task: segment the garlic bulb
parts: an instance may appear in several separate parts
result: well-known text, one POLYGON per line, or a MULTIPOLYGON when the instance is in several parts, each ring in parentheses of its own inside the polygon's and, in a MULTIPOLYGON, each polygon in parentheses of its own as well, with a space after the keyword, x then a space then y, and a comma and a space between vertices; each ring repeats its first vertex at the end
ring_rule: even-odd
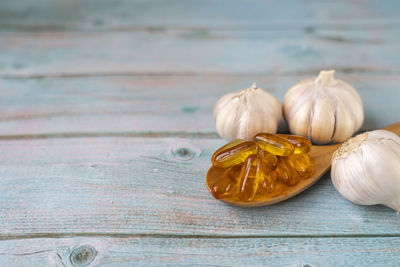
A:
POLYGON ((290 131, 294 134, 307 137, 317 144, 324 144, 334 142, 343 142, 353 135, 361 126, 364 119, 363 106, 360 96, 352 86, 345 82, 334 78, 334 70, 329 71, 321 71, 318 77, 304 80, 291 88, 286 94, 284 98, 283 108, 284 116, 289 125, 290 131))
POLYGON ((361 134, 345 142, 333 155, 331 173, 332 181, 336 189, 341 193, 343 197, 357 204, 366 205, 382 204, 391 207, 400 213, 400 137, 390 131, 382 130, 377 130, 361 134))
POLYGON ((251 87, 240 91, 227 94, 220 98, 215 105, 214 110, 214 118, 216 122, 216 127, 218 132, 221 137, 227 140, 242 139, 248 140, 253 138, 254 135, 261 132, 272 133, 276 133, 278 124, 282 117, 282 112, 280 103, 275 97, 262 89, 257 87, 254 83, 251 87))

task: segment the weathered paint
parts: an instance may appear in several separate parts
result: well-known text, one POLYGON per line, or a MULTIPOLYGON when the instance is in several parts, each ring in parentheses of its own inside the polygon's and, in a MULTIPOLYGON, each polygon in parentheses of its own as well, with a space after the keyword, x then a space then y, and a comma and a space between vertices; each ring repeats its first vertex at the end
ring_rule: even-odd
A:
POLYGON ((56 32, 3 33, 0 38, 0 77, 71 76, 94 75, 141 74, 199 74, 243 74, 254 73, 271 75, 313 73, 325 68, 335 68, 340 71, 359 72, 398 73, 400 66, 400 39, 399 28, 385 29, 366 28, 355 31, 322 29, 311 33, 304 30, 250 30, 246 31, 226 30, 209 30, 210 38, 187 38, 187 34, 193 30, 169 30, 160 34, 147 31, 131 32, 56 32))
POLYGON ((80 266, 72 263, 71 256, 75 252, 82 252, 80 259, 81 266, 87 266, 88 260, 93 259, 91 266, 169 266, 192 266, 196 265, 205 266, 300 266, 304 267, 321 266, 397 266, 400 249, 400 237, 374 237, 364 238, 360 237, 346 238, 339 237, 289 238, 227 238, 163 237, 153 237, 149 236, 141 237, 128 237, 123 238, 119 237, 86 237, 64 238, 47 238, 16 240, 9 240, 0 242, 0 262, 7 266, 80 266))
POLYGON ((346 28, 375 27, 383 28, 390 27, 398 27, 400 21, 398 16, 399 4, 398 0, 374 0, 352 1, 343 0, 335 1, 311 1, 293 0, 289 1, 273 0, 268 1, 254 0, 237 0, 233 2, 228 0, 204 0, 200 2, 195 0, 171 0, 167 1, 159 0, 115 0, 111 2, 107 0, 57 0, 35 0, 21 3, 17 1, 0 1, 0 29, 4 31, 16 30, 27 31, 60 30, 88 31, 115 30, 139 30, 145 28, 157 33, 169 28, 215 28, 258 29, 262 28, 271 29, 288 29, 308 27, 310 31, 315 27, 336 27, 340 29, 346 28))
POLYGON ((400 35, 399 0, 334 1, 234 1, 84 0, 39 0, 35 1, 0 1, 0 266, 89 266, 108 264, 113 266, 150 265, 205 265, 388 266, 398 264, 400 228, 399 217, 395 212, 382 206, 363 207, 354 205, 343 199, 334 189, 327 174, 313 187, 292 199, 270 207, 245 209, 225 205, 211 198, 204 183, 211 153, 225 142, 216 138, 212 112, 213 103, 224 93, 247 87, 254 81, 282 100, 285 90, 302 78, 316 74, 321 68, 337 68, 339 77, 355 85, 365 104, 366 119, 364 128, 374 129, 400 120, 398 105, 399 99, 400 35))
MULTIPOLYGON (((318 75, 314 73, 300 76, 209 76, 148 76, 51 78, 41 79, 0 79, 1 96, 0 101, 0 138, 12 135, 33 135, 42 134, 77 135, 81 134, 106 135, 111 133, 134 134, 147 134, 151 132, 155 135, 160 132, 164 135, 176 134, 177 132, 197 134, 211 133, 216 136, 215 124, 212 113, 215 102, 225 93, 249 87, 253 81, 282 101, 285 93, 291 86, 309 75, 318 75)), ((387 101, 400 101, 400 75, 345 74, 338 72, 336 77, 353 84, 363 99, 366 118, 363 128, 371 130, 400 121, 399 109, 396 104, 387 104, 387 101)))
POLYGON ((54 138, 26 140, 0 140, 0 193, 1 212, 0 217, 0 237, 30 235, 51 233, 146 234, 201 235, 222 236, 256 236, 327 235, 400 234, 400 221, 397 213, 383 206, 364 207, 355 205, 342 198, 332 185, 328 173, 317 184, 296 197, 282 203, 268 207, 248 209, 229 206, 212 198, 205 185, 205 175, 210 165, 210 158, 213 152, 225 142, 219 139, 99 137, 95 138, 54 138))

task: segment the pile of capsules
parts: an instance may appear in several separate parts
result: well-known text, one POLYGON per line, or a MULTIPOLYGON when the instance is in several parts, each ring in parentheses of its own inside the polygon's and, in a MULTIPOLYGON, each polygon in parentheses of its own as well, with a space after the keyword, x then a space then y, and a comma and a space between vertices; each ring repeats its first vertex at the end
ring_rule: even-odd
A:
POLYGON ((314 166, 308 154, 311 148, 311 142, 307 139, 299 136, 279 134, 260 133, 255 136, 252 141, 247 141, 239 139, 231 142, 218 149, 213 155, 211 159, 212 165, 208 175, 212 175, 211 169, 216 167, 222 171, 218 172, 218 177, 213 177, 214 184, 212 184, 210 189, 213 196, 218 199, 228 199, 242 201, 252 201, 258 196, 265 196, 273 191, 277 181, 281 181, 285 186, 294 186, 302 179, 310 177, 314 171, 314 166))

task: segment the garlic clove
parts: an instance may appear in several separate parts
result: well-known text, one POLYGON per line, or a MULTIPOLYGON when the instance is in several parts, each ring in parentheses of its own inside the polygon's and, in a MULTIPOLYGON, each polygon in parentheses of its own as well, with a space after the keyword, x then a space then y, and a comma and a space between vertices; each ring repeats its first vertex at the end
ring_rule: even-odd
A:
POLYGON ((303 103, 303 105, 298 108, 291 118, 291 123, 290 128, 291 132, 295 132, 298 135, 303 136, 307 136, 309 135, 308 126, 310 124, 311 112, 314 102, 312 99, 310 99, 303 103))
POLYGON ((214 117, 215 121, 216 120, 216 116, 219 112, 222 109, 220 108, 224 106, 228 103, 236 96, 236 93, 228 93, 219 99, 215 105, 213 113, 214 117))
POLYGON ((309 132, 308 134, 316 144, 320 144, 329 143, 332 139, 335 129, 335 108, 330 100, 326 97, 318 97, 314 103, 311 116, 311 121, 309 125, 309 132))
POLYGON ((216 127, 218 132, 221 137, 227 140, 240 139, 251 140, 254 135, 260 132, 276 133, 278 124, 282 117, 282 109, 278 100, 267 92, 253 84, 251 87, 237 92, 226 94, 217 101, 214 108, 214 118, 216 122, 216 127))
POLYGON ((343 142, 347 140, 349 136, 353 135, 353 129, 358 128, 357 122, 353 119, 351 113, 345 107, 343 103, 339 102, 335 112, 336 112, 335 121, 335 127, 333 139, 334 139, 338 142, 343 142))
POLYGON ((237 98, 233 98, 233 99, 225 104, 225 108, 220 110, 217 114, 216 119, 216 124, 218 133, 222 133, 221 136, 222 137, 227 140, 242 139, 244 138, 238 136, 238 122, 240 118, 239 116, 240 114, 239 112, 235 113, 232 112, 232 110, 236 110, 239 105, 240 107, 239 99, 237 98), (233 124, 236 127, 232 127, 233 124))
POLYGON ((347 141, 333 154, 331 174, 333 184, 338 191, 347 199, 357 204, 368 205, 382 204, 390 207, 400 212, 400 137, 393 133, 385 130, 377 130, 359 135, 347 141))
POLYGON ((325 144, 333 142, 341 142, 346 140, 361 127, 364 119, 363 105, 360 97, 354 88, 345 82, 334 78, 334 70, 329 71, 321 71, 318 77, 306 79, 300 82, 288 90, 284 98, 283 109, 284 116, 289 126, 290 131, 294 134, 307 137, 317 144, 325 144))

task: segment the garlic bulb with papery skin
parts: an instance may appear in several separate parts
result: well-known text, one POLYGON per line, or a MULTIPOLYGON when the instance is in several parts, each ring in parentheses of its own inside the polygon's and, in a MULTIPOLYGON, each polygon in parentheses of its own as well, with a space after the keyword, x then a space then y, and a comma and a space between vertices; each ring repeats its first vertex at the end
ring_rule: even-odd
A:
POLYGON ((282 110, 279 101, 273 96, 262 89, 257 87, 254 83, 251 87, 240 91, 227 94, 220 98, 215 105, 214 110, 214 118, 216 122, 216 127, 218 132, 221 137, 227 140, 242 139, 248 140, 252 139, 254 135, 261 132, 272 133, 276 133, 278 124, 282 117, 282 110))
POLYGON ((283 105, 284 116, 289 125, 290 131, 294 134, 308 137, 314 144, 325 144, 333 142, 343 142, 353 135, 361 126, 364 119, 364 115, 362 101, 359 95, 353 87, 345 82, 334 78, 334 70, 329 71, 321 71, 319 76, 302 81, 291 88, 285 95, 283 105))
POLYGON ((343 197, 357 204, 366 205, 382 204, 392 208, 400 213, 400 137, 394 133, 384 130, 377 130, 361 134, 345 142, 333 155, 331 173, 332 181, 336 189, 341 193, 343 197))

